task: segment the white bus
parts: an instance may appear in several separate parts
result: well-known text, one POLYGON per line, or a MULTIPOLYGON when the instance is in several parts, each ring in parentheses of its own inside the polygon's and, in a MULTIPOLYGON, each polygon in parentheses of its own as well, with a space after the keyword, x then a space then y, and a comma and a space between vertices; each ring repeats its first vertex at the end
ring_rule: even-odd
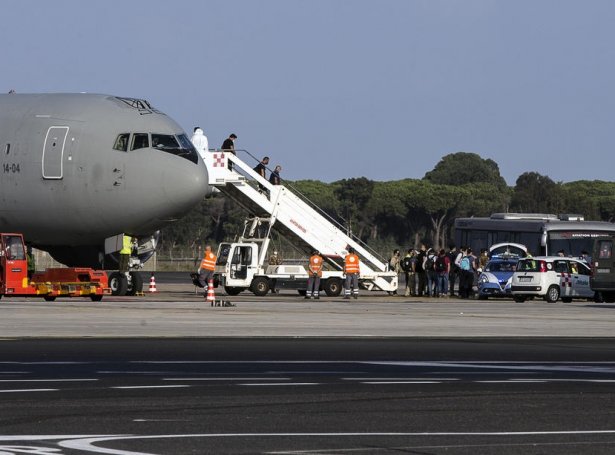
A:
POLYGON ((583 251, 591 253, 594 239, 599 236, 615 232, 615 223, 596 221, 585 221, 583 216, 579 215, 525 214, 521 213, 495 213, 488 217, 456 218, 455 223, 455 241, 457 246, 470 246, 473 251, 477 252, 494 244, 507 242, 524 244, 532 255, 555 255, 560 251, 564 251, 564 256, 580 257, 583 251))

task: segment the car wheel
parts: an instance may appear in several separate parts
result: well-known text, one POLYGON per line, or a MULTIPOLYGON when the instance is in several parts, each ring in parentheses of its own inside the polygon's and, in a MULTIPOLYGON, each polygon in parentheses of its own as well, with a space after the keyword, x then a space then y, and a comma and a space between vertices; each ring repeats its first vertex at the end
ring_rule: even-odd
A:
POLYGON ((514 301, 517 303, 522 303, 526 301, 526 297, 522 296, 513 296, 514 301))
POLYGON ((557 285, 553 285, 549 287, 545 296, 545 300, 549 303, 554 303, 558 301, 560 296, 560 290, 558 286, 557 285))

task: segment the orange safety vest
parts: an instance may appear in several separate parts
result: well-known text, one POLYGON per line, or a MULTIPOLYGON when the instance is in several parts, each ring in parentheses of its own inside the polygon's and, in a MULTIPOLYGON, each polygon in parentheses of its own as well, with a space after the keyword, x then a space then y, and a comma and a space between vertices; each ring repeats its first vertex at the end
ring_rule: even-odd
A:
POLYGON ((210 253, 206 253, 204 257, 201 262, 200 268, 203 269, 213 271, 215 270, 216 260, 217 259, 216 255, 211 252, 210 253))
POLYGON ((352 253, 345 256, 345 265, 344 270, 346 274, 358 274, 360 273, 359 266, 359 258, 356 254, 352 253))
POLYGON ((309 269, 312 274, 317 274, 319 277, 322 276, 323 260, 321 256, 319 255, 314 255, 310 257, 309 264, 309 269))

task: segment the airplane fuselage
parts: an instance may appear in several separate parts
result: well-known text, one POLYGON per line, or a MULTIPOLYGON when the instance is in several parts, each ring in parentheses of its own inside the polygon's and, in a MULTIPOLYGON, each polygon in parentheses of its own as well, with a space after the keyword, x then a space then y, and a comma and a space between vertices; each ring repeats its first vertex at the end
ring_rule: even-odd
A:
POLYGON ((103 247, 104 239, 120 233, 129 233, 137 236, 148 235, 166 223, 180 217, 201 200, 208 190, 206 168, 180 126, 170 118, 150 106, 146 101, 105 95, 77 94, 0 94, 0 231, 21 232, 30 244, 50 252, 59 260, 70 265, 93 265, 103 247))

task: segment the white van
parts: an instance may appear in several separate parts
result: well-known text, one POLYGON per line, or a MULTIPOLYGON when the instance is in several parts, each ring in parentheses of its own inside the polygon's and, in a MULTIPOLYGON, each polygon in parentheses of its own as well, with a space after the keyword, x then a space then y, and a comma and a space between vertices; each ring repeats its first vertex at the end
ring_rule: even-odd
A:
POLYGON ((555 256, 544 256, 520 259, 517 268, 512 277, 512 284, 511 289, 513 297, 516 302, 523 302, 530 297, 542 297, 548 302, 555 302, 560 299, 566 303, 570 302, 574 299, 597 299, 597 295, 590 287, 590 278, 591 272, 588 264, 578 259, 555 256))

